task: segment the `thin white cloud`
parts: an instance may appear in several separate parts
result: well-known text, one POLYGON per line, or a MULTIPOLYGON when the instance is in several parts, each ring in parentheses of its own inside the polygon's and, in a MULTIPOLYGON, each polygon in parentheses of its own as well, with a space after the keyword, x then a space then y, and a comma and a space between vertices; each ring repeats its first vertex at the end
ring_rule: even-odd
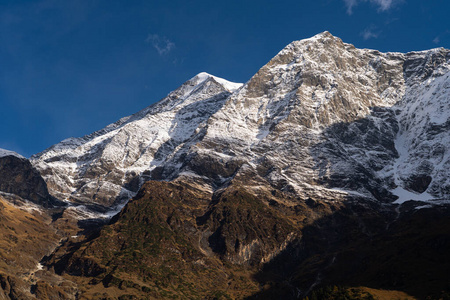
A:
POLYGON ((161 37, 157 34, 149 34, 146 40, 146 42, 151 43, 151 44, 157 51, 160 56, 168 54, 175 46, 175 43, 174 43, 167 38, 165 37, 161 37))
POLYGON ((373 38, 378 38, 380 32, 376 30, 377 29, 373 26, 371 26, 365 29, 365 30, 361 32, 361 35, 365 41, 366 40, 373 38))
POLYGON ((437 44, 441 43, 441 40, 447 40, 448 36, 450 36, 450 29, 449 31, 448 29, 443 32, 440 33, 431 41, 435 44, 437 44))
POLYGON ((345 3, 347 7, 347 12, 350 16, 353 12, 353 7, 357 5, 358 1, 359 0, 344 0, 345 3))
POLYGON ((393 6, 403 1, 404 0, 343 0, 347 8, 347 12, 350 16, 353 12, 353 8, 359 4, 360 3, 369 1, 377 6, 379 11, 386 11, 390 10, 393 6))
POLYGON ((389 10, 392 6, 394 1, 392 0, 371 0, 371 2, 373 2, 378 5, 380 10, 383 11, 389 10))

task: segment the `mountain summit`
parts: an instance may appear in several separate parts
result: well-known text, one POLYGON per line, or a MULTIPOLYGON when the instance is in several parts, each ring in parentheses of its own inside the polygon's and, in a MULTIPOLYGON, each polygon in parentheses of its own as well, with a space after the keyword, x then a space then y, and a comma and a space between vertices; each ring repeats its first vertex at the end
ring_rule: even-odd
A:
POLYGON ((84 137, 67 139, 38 154, 31 157, 31 161, 41 172, 54 196, 64 200, 85 203, 94 203, 108 207, 119 204, 133 196, 141 186, 147 172, 164 163, 175 150, 188 146, 193 137, 197 135, 197 128, 222 106, 227 97, 243 84, 230 82, 203 72, 193 77, 156 104, 150 106, 133 115, 121 119, 115 123, 84 137))
POLYGON ((448 198, 450 191, 449 161, 446 129, 449 123, 448 97, 450 50, 443 49, 406 53, 382 53, 376 50, 358 49, 325 31, 311 38, 290 43, 256 73, 245 85, 230 82, 206 73, 198 74, 157 103, 85 137, 67 139, 30 159, 43 175, 53 196, 70 201, 99 204, 108 207, 123 203, 137 192, 145 180, 171 180, 183 176, 211 191, 217 190, 238 179, 251 190, 278 190, 290 192, 303 198, 344 199, 351 197, 391 203, 400 203, 408 200, 429 201, 448 198))
MULTIPOLYGON (((65 238, 43 249, 53 248, 24 279, 31 288, 14 287, 11 280, 0 274, 1 288, 11 295, 13 290, 32 291, 39 298, 52 294, 54 299, 97 298, 119 299, 172 298, 219 299, 223 298, 294 299, 309 296, 313 299, 373 299, 372 291, 393 298, 407 298, 407 293, 421 299, 443 299, 448 296, 450 226, 450 50, 442 49, 405 53, 388 53, 356 48, 325 31, 311 38, 290 43, 244 84, 233 83, 206 73, 198 74, 157 103, 85 137, 67 139, 32 157, 32 165, 40 171, 52 196, 70 205, 50 208, 49 228, 65 238)), ((6 227, 12 244, 16 241, 13 228, 6 227)), ((8 155, 0 159, 9 165, 9 158, 22 159, 8 155)), ((47 213, 41 209, 34 215, 47 213)))

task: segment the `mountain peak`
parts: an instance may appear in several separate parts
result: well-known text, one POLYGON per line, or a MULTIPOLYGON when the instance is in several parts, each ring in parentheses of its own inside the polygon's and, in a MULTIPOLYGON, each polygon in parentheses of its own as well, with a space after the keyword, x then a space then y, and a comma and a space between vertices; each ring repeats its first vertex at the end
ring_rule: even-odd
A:
POLYGON ((215 76, 206 72, 201 72, 199 73, 192 78, 191 80, 195 80, 204 81, 208 79, 209 78, 213 77, 215 76))
POLYGON ((335 37, 328 31, 324 31, 320 33, 319 33, 312 37, 315 38, 326 38, 335 37))
POLYGON ((216 76, 210 74, 206 72, 201 72, 192 78, 190 81, 194 81, 197 85, 202 83, 208 80, 209 79, 213 79, 227 90, 231 92, 233 92, 240 88, 243 84, 242 83, 238 83, 232 82, 216 76))
POLYGON ((324 31, 324 32, 319 33, 309 38, 304 39, 297 41, 296 41, 293 43, 304 42, 323 41, 330 40, 341 40, 340 38, 333 35, 329 32, 328 31, 324 31))
POLYGON ((26 158, 21 155, 13 151, 8 150, 4 149, 1 149, 0 147, 0 157, 10 156, 14 156, 18 158, 26 158))
MULTIPOLYGON (((448 79, 434 80, 450 71, 450 56, 446 53, 414 53, 407 55, 355 48, 326 31, 307 39, 290 43, 262 68, 241 88, 242 84, 228 81, 205 72, 197 74, 159 102, 130 117, 121 120, 85 138, 65 141, 43 153, 32 157, 32 161, 43 175, 56 197, 74 199, 78 202, 93 203, 110 206, 122 203, 134 195, 145 180, 171 180, 182 174, 212 190, 226 185, 238 175, 260 180, 254 185, 267 183, 284 191, 291 191, 304 198, 312 197, 331 198, 359 195, 373 199, 395 200, 391 191, 395 184, 401 187, 414 160, 408 153, 415 136, 401 135, 413 126, 441 133, 439 125, 445 130, 445 100, 449 98, 445 88, 448 79), (436 116, 430 126, 424 126, 428 116, 436 116), (404 136, 409 144, 396 140, 396 136, 404 136), (397 152, 404 148, 404 154, 399 162, 397 152), (421 106, 422 98, 434 105, 421 106), (348 181, 337 181, 332 178, 349 178, 348 181), (402 177, 393 177, 400 169, 402 177), (374 167, 379 174, 365 166, 374 167), (406 112, 399 115, 397 110, 406 112), (339 149, 349 149, 341 153, 339 149)), ((435 165, 444 164, 446 141, 436 139, 436 150, 428 151, 434 156, 416 164, 418 177, 411 177, 404 187, 423 191, 426 185, 415 187, 416 182, 429 184, 433 196, 447 196, 446 192, 441 193, 439 186, 450 185, 449 176, 440 176, 442 168, 433 168, 429 161, 435 160, 435 165)), ((423 131, 423 140, 428 142, 430 133, 423 131)))

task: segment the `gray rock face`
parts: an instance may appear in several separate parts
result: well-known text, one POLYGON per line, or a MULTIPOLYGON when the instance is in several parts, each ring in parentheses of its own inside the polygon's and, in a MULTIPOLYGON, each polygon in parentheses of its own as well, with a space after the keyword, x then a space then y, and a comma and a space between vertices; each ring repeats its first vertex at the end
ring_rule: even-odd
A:
POLYGON ((450 153, 447 146, 450 142, 450 50, 443 49, 406 53, 381 53, 374 50, 358 49, 325 32, 308 39, 291 43, 262 68, 242 87, 203 73, 192 79, 158 103, 86 137, 66 140, 33 157, 32 162, 42 173, 53 195, 73 201, 92 202, 108 206, 116 204, 134 195, 145 180, 184 180, 212 192, 237 181, 256 194, 262 191, 280 190, 294 194, 300 199, 317 199, 331 201, 353 198, 390 203, 394 201, 401 203, 408 200, 432 201, 450 199, 450 153))
POLYGON ((7 193, 16 195, 22 198, 43 206, 47 207, 52 204, 54 200, 50 196, 45 182, 37 170, 33 168, 31 164, 27 159, 16 154, 8 153, 5 155, 0 155, 0 191, 7 193))
MULTIPOLYGON (((447 186, 448 168, 440 167, 450 163, 446 146, 450 137, 446 130, 449 119, 450 51, 444 49, 407 53, 381 53, 377 51, 355 48, 326 32, 309 39, 291 43, 258 72, 243 88, 231 95, 223 107, 209 119, 207 131, 201 142, 191 149, 192 157, 196 158, 192 167, 188 162, 184 171, 209 169, 210 161, 227 165, 240 164, 238 168, 215 175, 223 181, 242 178, 242 183, 252 190, 274 188, 294 193, 305 199, 309 198, 334 200, 352 198, 401 203, 408 200, 430 201, 449 198, 447 186)), ((216 179, 214 185, 221 185, 216 179)))
POLYGON ((167 159, 174 155, 183 156, 184 149, 193 142, 193 138, 201 131, 199 127, 214 113, 219 109, 231 92, 238 88, 241 84, 232 83, 205 73, 200 73, 159 102, 131 116, 126 117, 103 129, 81 138, 71 138, 63 141, 38 154, 31 157, 32 164, 40 171, 47 183, 52 195, 62 200, 85 203, 94 203, 109 207, 122 203, 134 195, 148 176, 148 172, 164 164, 167 159))

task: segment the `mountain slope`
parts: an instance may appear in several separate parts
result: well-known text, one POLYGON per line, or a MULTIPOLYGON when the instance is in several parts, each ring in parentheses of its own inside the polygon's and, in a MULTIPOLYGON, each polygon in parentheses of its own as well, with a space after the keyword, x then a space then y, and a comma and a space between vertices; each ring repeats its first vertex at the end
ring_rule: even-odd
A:
POLYGON ((144 173, 165 162, 175 150, 179 151, 188 145, 197 133, 197 128, 215 112, 220 108, 224 101, 240 84, 232 83, 205 73, 200 73, 159 102, 131 116, 123 118, 117 122, 87 136, 80 138, 72 138, 65 140, 38 154, 31 157, 34 166, 39 169, 46 181, 52 194, 56 197, 73 202, 94 203, 108 207, 119 204, 128 199, 137 192, 143 181, 144 173))
POLYGON ((8 150, 0 149, 0 191, 10 197, 18 197, 22 198, 21 201, 26 200, 47 207, 57 203, 57 201, 50 196, 45 182, 38 172, 27 159, 16 153, 8 150))
POLYGON ((227 185, 234 178, 243 178, 243 184, 252 189, 289 191, 303 198, 344 199, 350 197, 391 203, 395 201, 445 199, 450 191, 447 187, 449 158, 446 146, 448 79, 450 52, 444 49, 407 53, 381 53, 375 50, 357 49, 326 32, 308 39, 291 43, 262 68, 242 88, 207 74, 199 74, 158 103, 86 137, 66 140, 33 157, 32 162, 41 171, 53 195, 70 201, 93 202, 108 207, 122 202, 134 195, 145 179, 171 180, 180 176, 209 190, 216 190, 227 185))
POLYGON ((251 189, 275 189, 293 192, 302 198, 337 199, 358 198, 390 203, 394 201, 448 199, 447 183, 448 175, 448 151, 444 145, 448 135, 445 130, 448 119, 448 73, 450 69, 450 50, 442 49, 407 53, 382 53, 373 50, 357 49, 326 32, 309 39, 290 43, 239 90, 232 94, 220 110, 208 120, 206 133, 202 141, 191 148, 181 170, 214 179, 213 186, 222 186, 229 178, 243 177, 242 184, 251 189), (211 174, 211 165, 215 165, 215 171, 211 174))
MULTIPOLYGON (((58 244, 60 237, 55 227, 51 226, 52 218, 48 215, 43 207, 26 201, 20 197, 12 194, 2 194, 0 200, 0 299, 36 299, 31 292, 31 288, 36 286, 37 282, 43 278, 49 283, 59 282, 44 272, 43 267, 40 263, 42 257, 52 252, 58 244)), ((26 185, 18 181, 17 186, 26 185)))
POLYGON ((400 290, 418 298, 435 297, 447 288, 449 265, 445 255, 450 250, 449 213, 449 148, 450 50, 440 49, 402 54, 356 48, 325 32, 308 39, 291 43, 242 86, 202 73, 187 82, 160 102, 86 137, 66 140, 33 157, 32 162, 43 174, 53 195, 72 202, 97 203, 107 210, 118 204, 126 205, 108 224, 91 235, 72 237, 46 259, 45 266, 83 288, 78 291, 83 297, 124 298, 142 297, 167 298, 279 298, 294 299, 308 295, 319 295, 322 287, 337 284, 353 287, 400 290))
MULTIPOLYGON (((219 157, 228 154, 224 159, 245 161, 245 172, 256 174, 259 180, 278 189, 290 190, 305 198, 320 196, 334 198, 345 198, 347 193, 328 188, 345 188, 346 186, 335 186, 324 178, 339 172, 351 173, 357 167, 354 163, 360 157, 355 157, 358 153, 341 153, 334 146, 343 139, 334 140, 330 128, 365 118, 372 114, 372 108, 383 108, 391 106, 403 97, 402 54, 383 54, 372 51, 357 49, 326 32, 309 39, 291 43, 258 72, 243 88, 231 96, 222 109, 212 116, 208 124, 208 130, 198 152, 213 157, 219 157), (377 69, 373 66, 376 62, 381 66, 377 69), (216 149, 208 145, 220 145, 216 149), (339 156, 332 162, 333 156, 339 156)), ((396 154, 392 142, 397 127, 389 125, 385 127, 373 126, 374 134, 385 135, 386 144, 349 145, 343 149, 349 152, 356 148, 380 147, 390 158, 396 154)), ((392 115, 380 114, 372 116, 374 126, 385 122, 392 123, 392 115)), ((367 187, 355 186, 349 189, 369 197, 371 193, 367 191, 367 187)), ((386 165, 386 161, 381 160, 379 165, 386 165)), ((378 157, 368 157, 373 160, 380 160, 378 157)), ((256 186, 253 182, 248 186, 256 186)))
POLYGON ((232 295, 237 298, 257 292, 257 284, 250 279, 250 273, 242 267, 228 268, 209 249, 207 240, 203 241, 202 236, 207 236, 206 228, 199 227, 198 220, 207 208, 211 195, 200 190, 196 190, 183 183, 147 182, 140 191, 110 223, 101 230, 99 234, 84 241, 70 241, 52 255, 46 264, 64 277, 75 281, 84 288, 80 294, 86 298, 94 297, 96 292, 100 290, 104 291, 104 297, 116 298, 120 296, 141 299, 159 299, 176 298, 207 299, 223 295, 232 295))

